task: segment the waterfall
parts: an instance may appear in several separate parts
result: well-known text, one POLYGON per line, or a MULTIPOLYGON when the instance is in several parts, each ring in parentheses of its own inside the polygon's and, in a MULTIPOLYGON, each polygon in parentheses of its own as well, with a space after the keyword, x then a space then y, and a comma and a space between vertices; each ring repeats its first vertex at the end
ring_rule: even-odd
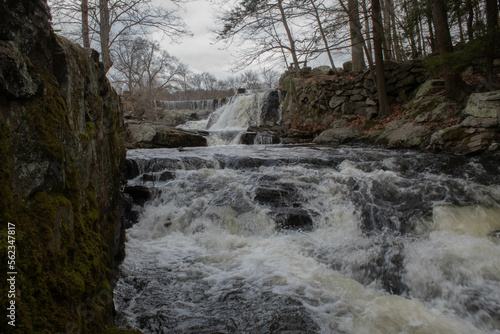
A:
POLYGON ((184 110, 182 109, 191 110, 199 110, 214 111, 225 103, 226 103, 226 98, 222 98, 218 99, 198 100, 175 101, 155 100, 154 103, 155 107, 164 109, 169 110, 184 110))
POLYGON ((500 333, 500 173, 498 160, 365 147, 265 146, 238 145, 202 148, 133 150, 127 153, 132 172, 125 193, 133 197, 133 208, 138 222, 127 230, 126 257, 120 267, 120 275, 114 293, 118 326, 139 329, 145 333, 381 333, 500 333))
MULTIPOLYGON (((253 94, 239 94, 234 96, 224 105, 219 108, 212 114, 208 120, 196 121, 191 121, 178 127, 184 129, 208 130, 210 134, 208 141, 209 146, 240 144, 242 136, 246 133, 249 127, 258 127, 265 124, 276 124, 280 121, 281 115, 281 110, 279 104, 279 92, 271 89, 270 91, 253 94)), ((273 141, 272 137, 260 134, 256 138, 255 144, 264 144, 273 141)))

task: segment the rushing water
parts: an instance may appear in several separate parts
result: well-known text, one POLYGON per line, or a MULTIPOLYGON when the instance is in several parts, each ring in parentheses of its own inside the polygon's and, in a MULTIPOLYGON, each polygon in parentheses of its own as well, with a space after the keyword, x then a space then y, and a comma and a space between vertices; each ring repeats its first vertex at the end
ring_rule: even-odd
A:
MULTIPOLYGON (((273 110, 272 102, 274 98, 279 97, 277 91, 270 90, 270 91, 253 94, 239 94, 234 96, 229 99, 228 103, 217 109, 208 119, 199 121, 191 121, 179 126, 179 128, 190 130, 208 130, 209 134, 207 141, 209 146, 232 145, 240 144, 243 134, 246 133, 248 128, 254 126, 256 127, 271 119, 275 122, 281 122, 281 109, 273 110)), ((256 138, 257 143, 261 143, 272 142, 272 138, 267 138, 260 133, 256 138)))
POLYGON ((147 186, 154 195, 142 206, 138 223, 127 230, 126 257, 120 268, 120 276, 114 292, 118 326, 141 329, 145 333, 500 333, 500 174, 498 160, 363 147, 265 146, 237 146, 191 148, 181 152, 172 149, 130 150, 127 158, 136 162, 140 175, 129 181, 129 186, 147 186))

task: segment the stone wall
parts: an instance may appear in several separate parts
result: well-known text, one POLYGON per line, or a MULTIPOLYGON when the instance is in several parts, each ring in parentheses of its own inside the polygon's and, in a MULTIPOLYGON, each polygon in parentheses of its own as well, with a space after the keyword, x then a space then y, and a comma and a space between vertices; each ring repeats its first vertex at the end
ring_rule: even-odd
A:
MULTIPOLYGON (((339 75, 334 75, 328 71, 329 68, 320 68, 312 70, 308 68, 298 71, 287 71, 280 80, 280 88, 284 94, 283 109, 283 124, 290 129, 292 136, 305 137, 315 136, 320 132, 330 127, 334 121, 343 115, 362 115, 369 120, 378 116, 376 89, 374 77, 368 70, 361 72, 349 72, 345 71, 339 75)), ((408 98, 415 90, 421 84, 428 78, 422 60, 415 60, 401 64, 388 61, 384 63, 388 96, 391 102, 401 102, 408 98)))
MULTIPOLYGON (((107 80, 97 53, 77 46, 54 34, 49 23, 49 10, 44 0, 0 1, 0 184, 1 258, 6 261, 7 221, 15 225, 16 264, 15 327, 8 328, 14 333, 103 333, 112 322, 113 304, 110 283, 113 264, 120 255, 119 248, 121 234, 120 191, 125 154, 123 143, 122 118, 119 99, 107 80)), ((9 301, 2 290, 1 307, 5 310, 9 301)))

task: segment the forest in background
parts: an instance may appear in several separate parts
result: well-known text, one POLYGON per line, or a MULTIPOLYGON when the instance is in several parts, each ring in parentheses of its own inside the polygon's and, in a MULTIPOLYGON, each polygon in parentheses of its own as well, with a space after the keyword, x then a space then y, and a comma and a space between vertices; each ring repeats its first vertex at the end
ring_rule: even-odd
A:
POLYGON ((173 0, 161 3, 150 0, 49 0, 55 26, 61 34, 85 46, 97 49, 110 79, 119 90, 146 97, 151 100, 160 99, 184 100, 223 97, 242 86, 251 89, 275 87, 280 74, 287 69, 298 69, 320 57, 326 57, 334 72, 339 67, 334 60, 350 55, 353 71, 366 69, 374 73, 377 83, 380 115, 388 115, 390 111, 385 92, 383 60, 404 61, 432 55, 429 66, 440 72, 445 80, 448 98, 459 99, 466 85, 459 74, 474 61, 481 57, 485 65, 484 86, 490 90, 498 89, 498 80, 493 73, 493 63, 499 43, 499 0, 310 0, 272 1, 250 0, 237 1, 227 0, 210 0, 218 10, 218 28, 212 32, 217 43, 239 46, 238 70, 243 70, 256 62, 267 65, 260 73, 248 70, 241 75, 219 80, 209 73, 193 73, 182 61, 171 55, 151 38, 153 31, 174 43, 189 35, 190 31, 181 18, 180 11, 188 0, 173 0))

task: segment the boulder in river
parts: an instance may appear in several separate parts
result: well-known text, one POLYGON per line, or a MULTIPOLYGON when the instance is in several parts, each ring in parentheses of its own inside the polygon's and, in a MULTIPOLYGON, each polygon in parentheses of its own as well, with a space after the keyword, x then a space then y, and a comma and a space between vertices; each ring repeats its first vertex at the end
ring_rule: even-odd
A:
POLYGON ((127 123, 127 143, 129 148, 157 148, 161 147, 170 148, 207 146, 207 141, 205 137, 206 133, 202 131, 191 131, 174 128, 158 124, 133 120, 129 120, 127 123))

